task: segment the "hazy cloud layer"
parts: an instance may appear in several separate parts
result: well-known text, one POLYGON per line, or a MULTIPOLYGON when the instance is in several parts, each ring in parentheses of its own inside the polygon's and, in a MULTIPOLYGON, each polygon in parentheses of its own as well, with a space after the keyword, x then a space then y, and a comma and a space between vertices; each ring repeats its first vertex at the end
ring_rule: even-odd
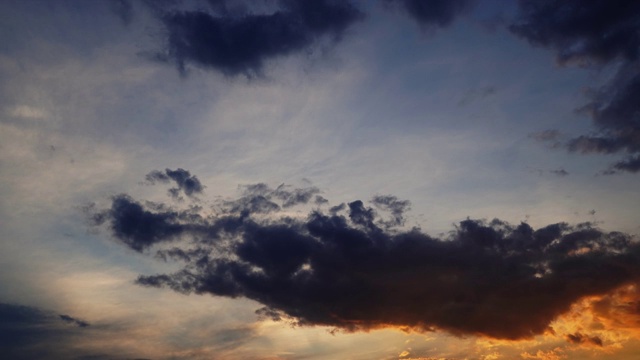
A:
MULTIPOLYGON (((136 281, 143 286, 168 287, 179 292, 250 298, 264 305, 259 314, 277 319, 286 319, 301 325, 323 325, 353 331, 392 326, 424 331, 441 329, 457 335, 471 334, 510 339, 527 338, 546 331, 551 321, 568 310, 573 303, 586 296, 606 294, 624 285, 637 282, 640 278, 640 245, 628 235, 616 232, 606 233, 587 223, 573 226, 560 222, 536 229, 524 223, 516 226, 502 221, 463 220, 447 237, 435 238, 415 228, 409 230, 399 227, 409 203, 390 196, 375 196, 372 202, 382 214, 358 200, 324 211, 318 207, 302 218, 278 214, 290 197, 278 197, 266 184, 246 186, 241 199, 219 202, 210 213, 194 207, 185 210, 171 209, 169 205, 148 204, 125 195, 114 196, 110 208, 89 214, 96 224, 106 226, 117 240, 137 251, 157 250, 156 256, 181 262, 184 268, 176 273, 141 276, 136 281)), ((567 341, 596 343, 595 339, 576 336, 567 341)), ((312 196, 305 196, 301 204, 308 203, 312 196)))
POLYGON ((550 48, 555 51, 559 63, 565 65, 574 64, 585 67, 607 65, 616 66, 618 73, 607 85, 593 91, 590 101, 580 110, 589 114, 594 122, 597 132, 570 139, 563 146, 572 152, 609 154, 616 153, 628 154, 628 158, 614 163, 605 173, 609 174, 617 172, 640 172, 640 101, 640 64, 638 57, 640 50, 640 4, 636 1, 607 1, 603 0, 586 2, 577 0, 565 1, 547 1, 525 0, 520 2, 520 13, 518 19, 510 28, 513 33, 529 41, 532 45, 550 48))
POLYGON ((175 63, 183 73, 189 64, 216 70, 231 76, 243 74, 249 76, 260 75, 264 64, 269 59, 302 51, 314 45, 324 36, 333 41, 338 41, 345 30, 362 17, 362 13, 348 1, 324 0, 303 1, 279 0, 273 12, 255 13, 248 11, 229 11, 228 1, 210 1, 212 12, 201 10, 188 11, 168 10, 158 10, 166 31, 166 50, 158 54, 158 58, 175 63))

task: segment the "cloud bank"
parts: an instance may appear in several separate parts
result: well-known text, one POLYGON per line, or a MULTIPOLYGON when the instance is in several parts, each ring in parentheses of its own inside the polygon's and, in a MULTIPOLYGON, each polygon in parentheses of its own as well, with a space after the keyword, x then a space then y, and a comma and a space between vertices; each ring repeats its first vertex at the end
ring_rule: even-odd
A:
MULTIPOLYGON (((372 199, 373 208, 358 200, 324 210, 319 204, 305 216, 293 216, 283 210, 295 204, 309 207, 318 189, 291 189, 283 186, 273 189, 264 184, 245 186, 241 198, 217 202, 209 212, 197 207, 174 209, 171 205, 138 201, 125 194, 113 196, 110 208, 89 213, 94 223, 108 228, 114 239, 134 250, 181 263, 184 267, 175 273, 139 276, 137 283, 144 286, 167 287, 179 292, 252 299, 264 305, 257 313, 276 319, 285 319, 299 325, 317 325, 352 331, 391 327, 420 331, 443 330, 456 335, 479 335, 505 339, 529 338, 547 331, 551 322, 583 297, 605 295, 622 286, 636 283, 640 278, 640 246, 631 236, 616 232, 604 232, 588 223, 573 225, 558 223, 535 229, 525 223, 514 225, 496 219, 489 221, 467 219, 460 222, 446 237, 433 237, 416 228, 401 228, 409 203, 390 196, 377 196, 372 199)), ((568 341, 598 342, 576 335, 568 341)))

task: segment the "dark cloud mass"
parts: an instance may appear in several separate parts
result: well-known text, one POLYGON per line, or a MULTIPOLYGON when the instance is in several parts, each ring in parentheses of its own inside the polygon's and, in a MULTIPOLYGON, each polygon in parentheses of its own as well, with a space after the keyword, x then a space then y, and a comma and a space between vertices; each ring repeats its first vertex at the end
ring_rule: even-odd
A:
MULTIPOLYGON (((410 229, 399 227, 409 203, 392 196, 377 196, 371 201, 378 211, 358 200, 332 208, 326 214, 321 208, 311 209, 307 216, 294 217, 280 212, 291 197, 276 195, 287 186, 272 189, 263 183, 245 187, 240 199, 220 202, 208 213, 199 207, 179 210, 138 201, 123 194, 114 198, 110 209, 90 214, 97 223, 108 227, 113 237, 134 250, 149 252, 155 248, 158 257, 182 262, 184 268, 174 273, 138 277, 137 283, 144 286, 168 287, 178 292, 249 298, 262 304, 259 314, 277 319, 287 319, 299 325, 318 325, 353 331, 392 326, 419 331, 444 330, 457 335, 473 334, 508 339, 526 338, 546 331, 551 321, 568 310, 573 303, 586 296, 606 294, 626 284, 633 284, 640 280, 640 246, 630 235, 604 232, 587 223, 572 226, 561 222, 536 229, 525 223, 513 225, 501 221, 463 220, 447 237, 435 238, 416 228, 410 229)), ((304 205, 313 196, 291 195, 304 205)), ((317 189, 288 191, 292 194, 316 193, 317 189)), ((573 341, 596 341, 588 336, 581 340, 575 334, 573 341)))
POLYGON ((428 27, 435 27, 444 28, 450 25, 455 19, 458 16, 468 9, 474 1, 470 0, 385 0, 390 4, 397 4, 403 8, 413 19, 421 25, 428 27))
POLYGON ((226 2, 216 1, 211 2, 211 7, 217 10, 218 14, 213 14, 203 11, 167 11, 161 15, 167 34, 167 51, 158 57, 176 63, 179 69, 184 72, 188 63, 216 70, 231 76, 242 74, 252 76, 260 74, 264 63, 268 59, 301 51, 313 45, 322 37, 327 36, 333 40, 339 40, 344 31, 362 16, 361 12, 348 1, 340 0, 311 0, 307 1, 281 0, 277 2, 278 7, 273 13, 227 13, 226 2))
POLYGON ((604 154, 627 153, 631 158, 613 164, 604 174, 620 172, 638 172, 640 168, 636 160, 640 154, 640 71, 640 1, 582 1, 578 0, 562 1, 549 1, 525 0, 520 2, 520 16, 510 29, 513 33, 527 40, 534 45, 554 49, 560 64, 577 64, 583 67, 609 65, 618 67, 618 74, 609 83, 594 91, 591 100, 580 110, 590 115, 596 128, 596 133, 573 138, 564 145, 569 151, 583 153, 600 153, 604 154))

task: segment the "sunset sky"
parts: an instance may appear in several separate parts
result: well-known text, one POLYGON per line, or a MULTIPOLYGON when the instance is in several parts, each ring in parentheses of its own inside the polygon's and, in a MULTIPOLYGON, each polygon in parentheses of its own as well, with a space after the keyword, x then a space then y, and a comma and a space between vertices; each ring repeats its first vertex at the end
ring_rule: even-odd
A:
POLYGON ((638 359, 640 340, 640 2, 619 0, 370 0, 6 0, 0 2, 0 355, 8 359, 247 359, 251 360, 336 359, 366 360, 451 359, 638 359))

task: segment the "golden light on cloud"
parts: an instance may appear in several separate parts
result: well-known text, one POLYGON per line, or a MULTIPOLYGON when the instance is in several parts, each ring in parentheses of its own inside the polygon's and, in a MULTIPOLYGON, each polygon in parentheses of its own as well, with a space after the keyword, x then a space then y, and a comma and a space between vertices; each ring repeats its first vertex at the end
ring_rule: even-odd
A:
POLYGON ((607 294, 585 297, 574 303, 568 311, 551 322, 547 331, 534 337, 516 340, 496 339, 485 337, 477 337, 471 341, 452 338, 444 341, 450 343, 467 341, 466 354, 473 354, 472 359, 510 359, 551 360, 576 359, 636 359, 630 349, 636 349, 640 340, 640 291, 637 284, 627 284, 607 294))
POLYGON ((630 284, 619 288, 606 295, 586 297, 573 304, 569 312, 563 315, 551 324, 557 336, 563 336, 569 342, 575 345, 590 347, 595 349, 599 348, 603 351, 611 351, 622 346, 624 342, 634 339, 640 338, 640 293, 636 284, 630 284))
POLYGON ((521 359, 542 360, 557 360, 566 359, 567 357, 564 352, 561 348, 558 348, 547 351, 539 350, 533 354, 528 353, 530 352, 525 352, 520 355, 521 359))

